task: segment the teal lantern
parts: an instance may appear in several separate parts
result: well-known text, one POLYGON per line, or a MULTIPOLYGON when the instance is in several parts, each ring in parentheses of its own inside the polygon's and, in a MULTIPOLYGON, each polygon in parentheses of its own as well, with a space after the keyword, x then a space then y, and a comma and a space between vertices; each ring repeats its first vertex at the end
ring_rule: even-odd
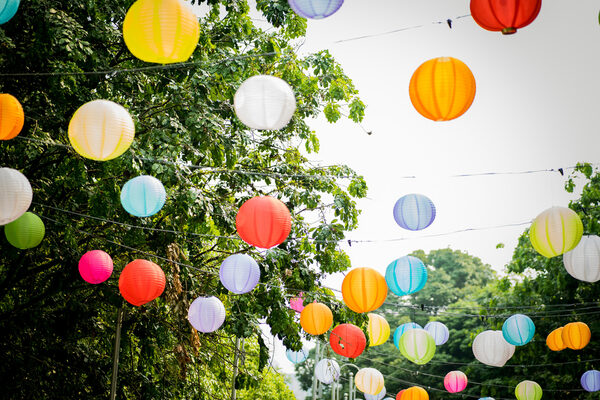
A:
POLYGON ((397 348, 399 348, 399 344, 401 336, 408 330, 413 329, 423 329, 420 325, 413 322, 409 322, 401 325, 398 327, 396 329, 393 336, 394 343, 397 348))
POLYGON ((9 243, 15 247, 23 250, 33 248, 39 245, 45 236, 45 227, 40 217, 30 212, 26 212, 20 217, 14 221, 5 225, 4 229, 5 235, 9 243))
POLYGON ((21 0, 0 0, 0 24, 3 24, 7 22, 12 18, 13 18, 17 11, 21 0))
POLYGON ((137 217, 147 217, 158 213, 165 203, 166 199, 166 192, 162 183, 157 179, 151 176, 143 175, 134 178, 130 180, 123 186, 120 197, 123 208, 129 213, 137 217))
POLYGON ((396 260, 389 264, 386 270, 385 279, 389 289, 398 296, 402 296, 414 293, 422 289, 426 283, 427 279, 427 270, 423 262, 416 257, 410 256, 405 256, 396 260))
POLYGON ((502 333, 505 340, 512 345, 519 346, 525 345, 531 341, 535 333, 535 326, 532 320, 528 316, 521 314, 515 314, 508 318, 504 323, 502 329, 502 333))

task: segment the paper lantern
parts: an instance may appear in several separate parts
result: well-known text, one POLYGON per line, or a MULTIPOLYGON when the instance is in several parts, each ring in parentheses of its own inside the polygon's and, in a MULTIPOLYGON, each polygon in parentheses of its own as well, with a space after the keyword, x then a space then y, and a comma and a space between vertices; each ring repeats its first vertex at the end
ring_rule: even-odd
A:
POLYGON ((0 0, 0 24, 3 24, 7 22, 12 18, 13 18, 17 11, 21 0, 0 0))
POLYGON ((468 381, 467 376, 463 372, 459 371, 452 371, 445 375, 444 382, 444 386, 449 393, 457 393, 462 391, 466 388, 468 381))
POLYGON ((370 268, 357 268, 350 271, 345 277, 342 283, 342 294, 345 304, 353 311, 359 313, 369 312, 375 310, 381 306, 387 297, 387 285, 383 276, 375 270, 370 268))
POLYGON ((382 374, 377 370, 373 368, 361 368, 357 373, 355 377, 355 384, 358 389, 363 393, 368 394, 375 395, 381 392, 384 387, 384 378, 382 374))
POLYGON ((198 20, 190 6, 181 0, 138 0, 131 7, 126 14, 123 24, 123 37, 126 45, 132 54, 140 60, 153 63, 164 64, 183 62, 188 60, 196 48, 200 35, 198 20))
POLYGON ((352 324, 342 324, 335 327, 332 331, 329 338, 330 344, 334 352, 344 357, 351 358, 356 358, 363 352, 366 346, 366 337, 360 328, 352 324))
POLYGON ((188 320, 193 327, 200 332, 205 333, 210 333, 219 329, 224 322, 226 314, 224 305, 217 297, 212 296, 208 297, 198 297, 193 301, 188 310, 188 320))
POLYGON ((296 364, 304 362, 308 357, 309 353, 307 349, 302 349, 299 351, 294 351, 290 349, 286 350, 286 356, 290 362, 296 364))
POLYGON ((365 398, 365 400, 382 400, 385 396, 387 392, 385 386, 384 386, 382 390, 378 394, 374 395, 368 394, 364 394, 365 398))
POLYGON ((542 255, 549 258, 562 254, 575 248, 581 239, 583 231, 583 226, 580 218, 573 210, 563 207, 553 207, 546 210, 537 216, 530 227, 529 238, 535 250, 542 255))
POLYGON ((146 217, 151 216, 159 212, 164 205, 166 200, 166 192, 162 183, 154 177, 146 175, 142 175, 131 179, 123 186, 120 196, 121 204, 126 211, 136 217, 146 217))
POLYGON ((235 254, 228 257, 222 262, 219 273, 221 282, 225 288, 234 293, 239 294, 247 293, 254 289, 258 283, 260 278, 260 268, 253 258, 244 254, 235 254))
POLYGON ((305 332, 312 335, 319 335, 328 331, 333 322, 333 315, 329 307, 321 303, 311 303, 306 306, 301 313, 300 318, 300 323, 305 332))
POLYGON ((396 399, 394 400, 401 400, 403 393, 406 392, 406 389, 402 389, 404 390, 399 391, 396 396, 396 399))
POLYGON ((478 399, 480 400, 495 400, 494 398, 490 397, 485 397, 483 398, 478 399))
POLYGON ((577 246, 572 250, 563 254, 563 261, 565 268, 570 275, 576 279, 587 282, 593 283, 600 280, 600 237, 594 235, 590 236, 583 236, 577 246))
POLYGON ((436 321, 432 321, 425 325, 424 330, 428 332, 434 339, 437 347, 444 344, 448 341, 449 337, 449 331, 446 325, 440 322, 436 321))
POLYGON ((416 364, 421 365, 425 364, 431 360, 435 353, 436 347, 434 339, 426 330, 416 328, 418 329, 408 329, 400 338, 398 347, 402 355, 410 361, 416 364))
POLYGON ((298 297, 291 298, 289 302, 290 308, 295 311, 300 313, 304 309, 303 300, 303 294, 304 293, 300 292, 298 297))
POLYGON ((399 226, 407 230, 416 231, 424 229, 431 225, 435 219, 436 215, 436 208, 432 201, 426 196, 419 194, 409 194, 398 199, 393 208, 393 215, 396 222, 399 226))
POLYGON ((428 61, 419 66, 412 76, 409 87, 409 93, 412 104, 419 113, 425 117, 434 121, 446 121, 454 119, 465 113, 470 107, 475 97, 476 87, 474 76, 468 67, 460 60, 450 57, 440 57, 428 61))
POLYGON ((515 393, 517 400, 540 400, 542 397, 542 390, 539 384, 533 381, 526 380, 521 382, 516 386, 515 393))
POLYGON ((5 225, 4 232, 9 243, 15 247, 22 250, 34 248, 40 244, 45 234, 45 227, 40 217, 30 212, 26 212, 16 220, 5 225))
POLYGON ((428 400, 429 396, 427 392, 423 388, 415 386, 414 386, 405 390, 403 394, 402 395, 402 400, 428 400))
POLYGON ((550 350, 555 351, 560 351, 566 349, 566 345, 563 342, 562 337, 563 327, 554 330, 547 336, 546 343, 550 350))
POLYGON ((157 298, 163 293, 166 282, 165 275, 162 269, 156 264, 150 261, 138 259, 127 264, 120 274, 119 281, 119 289, 122 296, 130 303, 135 306, 140 306, 149 302, 157 298))
POLYGON ((368 316, 369 319, 367 331, 368 331, 370 347, 378 346, 386 342, 390 335, 390 327, 388 323, 385 318, 377 314, 369 313, 368 316))
POLYGON ((530 342, 534 336, 535 330, 535 326, 532 320, 528 316, 521 314, 515 314, 508 318, 503 324, 502 331, 504 339, 509 343, 516 346, 521 346, 530 342))
POLYGON ((501 331, 486 330, 477 335, 473 342, 472 348, 475 358, 482 363, 488 365, 498 367, 504 366, 509 359, 513 356, 516 347, 505 340, 501 331))
POLYGON ((82 278, 87 282, 93 284, 98 284, 106 281, 111 275, 113 271, 113 260, 107 253, 101 250, 93 250, 85 253, 80 259, 78 266, 79 272, 82 278))
POLYGON ((542 0, 471 0, 470 6, 471 14, 476 23, 486 30, 493 31, 499 31, 506 35, 515 33, 519 29, 528 25, 535 20, 541 8, 542 0))
POLYGON ((14 169, 4 167, 0 169, 0 225, 5 225, 16 220, 24 214, 28 209, 32 200, 32 188, 27 178, 20 172, 14 169))
POLYGON ((130 147, 135 135, 135 125, 128 111, 120 105, 108 100, 95 100, 84 104, 73 115, 68 128, 69 141, 77 153, 86 158, 98 161, 105 161, 113 159, 121 155, 130 147))
POLYGON ((427 270, 423 262, 416 257, 410 256, 404 256, 390 263, 386 269, 385 280, 390 290, 398 296, 402 296, 414 293, 422 289, 425 285, 427 281, 427 270))
MULTIPOLYGON (((23 109, 19 101, 13 96, 9 94, 3 93, 0 96, 0 140, 8 140, 17 136, 22 130, 24 123, 24 114, 23 109)), ((0 12, 0 21, 1 19, 4 12, 0 12)), ((0 4, 3 2, 0 0, 0 4)), ((6 5, 6 0, 4 0, 4 1, 6 5)))
POLYGON ((343 4, 344 0, 288 0, 289 5, 293 9, 295 13, 305 18, 316 19, 323 19, 337 12, 343 4))
POLYGON ((315 376, 321 383, 326 384, 330 384, 333 382, 338 380, 340 375, 340 368, 338 363, 333 359, 321 359, 315 367, 315 376))
POLYGON ((289 211, 285 204, 279 200, 268 196, 256 197, 247 200, 240 208, 236 217, 236 228, 239 236, 247 243, 254 246, 267 249, 280 244, 287 238, 291 230, 291 216, 289 211))
POLYGON ((413 322, 411 322, 403 324, 396 328, 393 338, 395 346, 399 349, 399 343, 400 339, 404 333, 405 332, 410 329, 423 329, 420 325, 413 322))
POLYGON ((589 392, 593 392, 600 391, 600 371, 594 370, 589 370, 582 374, 580 381, 583 389, 589 392))
POLYGON ((591 338, 591 332, 589 328, 585 323, 581 322, 573 322, 575 323, 570 323, 564 326, 562 333, 562 340, 565 346, 571 349, 575 350, 579 350, 584 348, 589 342, 591 338))
POLYGON ((296 109, 296 102, 294 93, 291 87, 283 80, 274 76, 264 75, 257 75, 249 78, 242 83, 236 92, 234 98, 234 108, 237 116, 243 124, 252 129, 263 130, 278 130, 284 128, 290 121, 296 109))

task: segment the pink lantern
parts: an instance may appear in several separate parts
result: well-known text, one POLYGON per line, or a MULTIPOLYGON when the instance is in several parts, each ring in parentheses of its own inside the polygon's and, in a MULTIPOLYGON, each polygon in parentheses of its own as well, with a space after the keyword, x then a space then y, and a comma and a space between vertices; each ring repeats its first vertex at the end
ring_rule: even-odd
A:
POLYGON ((299 296, 297 297, 291 298, 289 302, 289 305, 291 309, 297 312, 301 312, 304 308, 303 301, 303 292, 300 292, 299 296))
POLYGON ((468 381, 466 376, 463 372, 459 371, 451 371, 445 376, 444 381, 444 385, 447 391, 451 393, 456 393, 461 391, 465 389, 468 381))
POLYGON ((110 256, 106 252, 99 250, 92 250, 84 254, 79 261, 79 273, 86 282, 93 284, 98 284, 104 282, 111 276, 113 269, 113 262, 110 256))

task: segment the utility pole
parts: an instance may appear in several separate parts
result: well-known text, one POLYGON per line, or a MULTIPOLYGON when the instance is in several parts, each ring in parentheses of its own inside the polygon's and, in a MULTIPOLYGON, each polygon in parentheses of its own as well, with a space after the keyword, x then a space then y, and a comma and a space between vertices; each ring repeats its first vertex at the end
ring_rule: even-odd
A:
MULTIPOLYGON (((313 376, 312 395, 312 399, 315 400, 317 399, 317 383, 316 374, 314 370, 313 372, 313 376)), ((320 360, 320 341, 317 341, 315 353, 315 368, 316 370, 316 366, 320 360)))
POLYGON ((235 348, 234 353, 233 374, 232 383, 231 400, 236 400, 236 379, 238 371, 239 350, 240 342, 240 338, 236 336, 235 348))
POLYGON ((110 400, 115 400, 116 394, 117 385, 118 369, 119 360, 120 346, 121 330, 124 310, 122 304, 118 311, 116 329, 114 349, 113 356, 113 365, 111 387, 110 400))

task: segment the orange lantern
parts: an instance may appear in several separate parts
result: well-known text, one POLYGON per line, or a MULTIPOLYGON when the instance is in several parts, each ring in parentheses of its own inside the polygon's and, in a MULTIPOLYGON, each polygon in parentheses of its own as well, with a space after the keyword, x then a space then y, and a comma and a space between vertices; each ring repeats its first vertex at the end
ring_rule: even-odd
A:
POLYGON ((471 0, 470 7, 472 16, 476 23, 486 30, 493 31, 500 31, 505 35, 514 33, 519 29, 528 25, 534 21, 538 15, 542 4, 542 0, 471 0))
POLYGON ((409 84, 409 93, 412 104, 419 113, 429 119, 436 121, 446 121, 454 119, 465 113, 473 102, 476 90, 475 78, 469 68, 460 60, 450 57, 440 57, 424 62, 414 73, 409 84))
POLYGON ((325 304, 315 302, 307 305, 302 311, 300 315, 300 323, 302 327, 308 334, 315 335, 319 335, 328 331, 333 322, 333 315, 330 309, 325 304))
POLYGON ((563 326, 554 330, 547 336, 546 343, 550 350, 555 351, 559 351, 564 350, 566 347, 562 339, 563 326))
POLYGON ((291 217, 288 209, 282 201, 269 196, 251 198, 241 206, 236 217, 236 228, 239 235, 245 242, 254 246, 267 249, 275 246, 283 242, 288 236, 291 230, 291 217))
POLYGON ((19 101, 13 96, 9 94, 3 93, 0 96, 0 140, 8 140, 17 136, 23 128, 24 122, 24 114, 23 109, 19 101))
POLYGON ((342 324, 335 327, 332 331, 329 338, 330 344, 334 352, 344 357, 351 358, 356 358, 363 352, 366 346, 366 336, 360 328, 352 324, 342 324))
POLYGON ((585 323, 581 322, 573 322, 575 323, 570 323, 564 326, 562 333, 562 339, 565 346, 571 349, 575 350, 579 350, 584 348, 589 342, 591 338, 591 332, 589 328, 585 323))
POLYGON ((119 289, 122 296, 130 303, 136 306, 140 306, 153 300, 160 296, 164 290, 166 281, 164 273, 158 265, 150 261, 137 259, 126 265, 120 275, 119 282, 119 289))
POLYGON ((401 400, 403 393, 406 392, 406 389, 405 389, 401 390, 401 391, 397 393, 396 398, 396 400, 401 400))
POLYGON ((384 278, 380 273, 373 269, 369 268, 356 268, 348 273, 344 279, 342 285, 342 290, 343 300, 350 309, 358 313, 362 313, 375 310, 381 306, 387 297, 388 288, 384 278))
POLYGON ((429 396, 427 392, 422 388, 417 386, 413 386, 405 390, 401 396, 402 400, 429 400, 429 396))

